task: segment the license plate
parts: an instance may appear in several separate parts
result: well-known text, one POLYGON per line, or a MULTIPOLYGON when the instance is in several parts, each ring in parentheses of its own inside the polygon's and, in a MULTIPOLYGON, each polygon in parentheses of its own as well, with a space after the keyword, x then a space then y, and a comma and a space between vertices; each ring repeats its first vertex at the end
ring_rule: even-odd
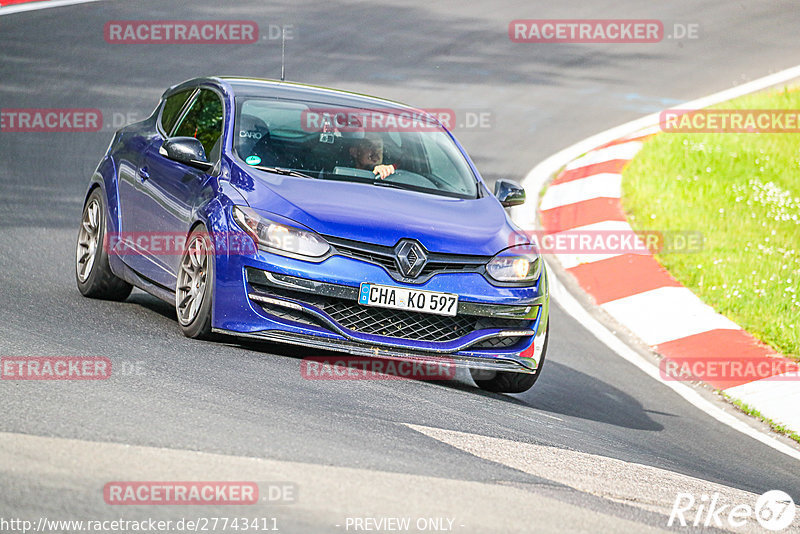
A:
POLYGON ((453 316, 457 314, 458 295, 373 284, 369 283, 361 283, 358 302, 362 305, 415 311, 426 313, 453 316))

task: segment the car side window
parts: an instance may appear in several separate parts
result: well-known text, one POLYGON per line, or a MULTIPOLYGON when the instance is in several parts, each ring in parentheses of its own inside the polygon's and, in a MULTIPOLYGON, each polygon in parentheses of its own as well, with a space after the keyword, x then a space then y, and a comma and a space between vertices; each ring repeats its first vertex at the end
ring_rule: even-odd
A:
POLYGON ((161 126, 164 132, 169 133, 174 126, 185 103, 193 93, 195 89, 189 89, 177 93, 167 98, 164 104, 161 116, 161 126))
POLYGON ((173 132, 171 136, 181 136, 194 137, 202 143, 209 161, 214 161, 219 158, 224 112, 222 101, 216 93, 210 90, 202 89, 197 96, 188 111, 173 132))

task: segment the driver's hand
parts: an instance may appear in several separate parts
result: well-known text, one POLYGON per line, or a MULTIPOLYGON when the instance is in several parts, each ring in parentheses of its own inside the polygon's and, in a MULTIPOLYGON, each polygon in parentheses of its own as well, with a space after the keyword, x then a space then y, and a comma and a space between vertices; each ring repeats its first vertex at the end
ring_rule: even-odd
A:
POLYGON ((380 179, 384 179, 395 172, 395 165, 376 165, 373 171, 373 173, 379 177, 380 179))

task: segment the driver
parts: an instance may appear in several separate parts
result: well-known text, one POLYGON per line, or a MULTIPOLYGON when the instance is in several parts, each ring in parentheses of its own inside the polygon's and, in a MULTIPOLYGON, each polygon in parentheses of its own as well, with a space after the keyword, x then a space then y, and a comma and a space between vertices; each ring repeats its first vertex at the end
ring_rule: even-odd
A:
POLYGON ((365 137, 357 141, 355 145, 350 148, 350 154, 353 158, 355 167, 364 170, 370 170, 381 179, 384 179, 395 172, 398 168, 393 164, 383 164, 383 140, 378 134, 372 133, 367 133, 365 137))

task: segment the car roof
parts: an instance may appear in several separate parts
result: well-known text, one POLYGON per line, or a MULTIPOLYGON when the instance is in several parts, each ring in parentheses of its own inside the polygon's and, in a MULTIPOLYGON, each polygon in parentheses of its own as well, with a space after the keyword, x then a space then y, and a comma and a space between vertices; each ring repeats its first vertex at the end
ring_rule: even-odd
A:
POLYGON ((420 112, 420 109, 397 102, 352 92, 300 83, 249 77, 219 76, 190 79, 167 90, 170 93, 191 86, 207 83, 218 85, 228 86, 235 97, 263 97, 318 102, 323 102, 327 104, 367 108, 376 108, 404 111, 413 111, 420 112))

